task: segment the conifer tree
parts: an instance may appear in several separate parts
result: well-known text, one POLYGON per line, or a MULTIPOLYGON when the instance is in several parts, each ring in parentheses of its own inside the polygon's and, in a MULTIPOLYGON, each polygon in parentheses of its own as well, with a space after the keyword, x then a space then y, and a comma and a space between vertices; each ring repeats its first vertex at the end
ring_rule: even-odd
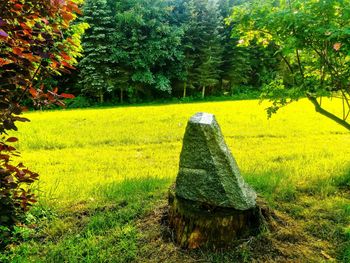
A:
POLYGON ((190 0, 173 0, 173 4, 172 23, 182 28, 184 33, 181 42, 180 50, 181 50, 183 58, 178 66, 180 72, 179 76, 179 80, 183 82, 183 97, 186 97, 188 88, 193 89, 194 87, 193 82, 194 84, 194 64, 198 52, 196 52, 196 43, 198 42, 200 35, 200 31, 199 22, 197 18, 197 13, 196 7, 194 1, 190 0))
POLYGON ((111 57, 112 51, 112 45, 114 29, 113 19, 110 8, 108 8, 105 0, 86 0, 83 8, 84 16, 84 22, 88 23, 91 27, 86 32, 84 36, 82 45, 84 50, 83 57, 79 64, 80 74, 80 84, 82 88, 82 92, 90 95, 91 96, 97 96, 100 102, 103 102, 105 93, 113 90, 115 86, 117 74, 115 64, 111 57))
POLYGON ((197 38, 195 51, 197 52, 196 59, 194 66, 194 81, 202 91, 202 97, 204 98, 207 87, 213 87, 219 83, 221 70, 220 71, 220 66, 222 63, 222 59, 223 49, 221 44, 222 36, 220 33, 222 19, 219 12, 217 2, 210 0, 204 1, 194 1, 196 8, 200 34, 197 38))
POLYGON ((228 25, 225 20, 231 13, 234 4, 237 4, 237 1, 231 0, 219 0, 218 3, 221 17, 222 21, 221 20, 222 26, 220 34, 222 35, 222 39, 221 44, 223 48, 223 60, 220 68, 221 72, 220 87, 222 91, 226 89, 232 89, 234 85, 248 84, 251 67, 249 57, 249 53, 247 48, 239 47, 237 46, 239 38, 232 38, 232 31, 235 24, 228 25))

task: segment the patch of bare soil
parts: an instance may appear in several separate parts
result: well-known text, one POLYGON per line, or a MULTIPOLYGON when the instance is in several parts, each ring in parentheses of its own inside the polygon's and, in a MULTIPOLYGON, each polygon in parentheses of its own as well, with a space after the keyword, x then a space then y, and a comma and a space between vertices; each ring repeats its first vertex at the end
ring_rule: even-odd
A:
POLYGON ((303 228, 303 222, 295 220, 286 214, 279 211, 273 211, 266 206, 261 200, 260 205, 265 221, 265 227, 259 235, 245 240, 240 240, 233 243, 231 250, 219 251, 205 251, 201 250, 185 251, 175 245, 171 229, 167 225, 167 218, 168 208, 166 202, 162 201, 145 218, 141 219, 137 222, 137 226, 141 233, 139 240, 139 244, 140 252, 138 256, 137 262, 229 262, 322 262, 326 261, 331 262, 335 262, 331 255, 333 250, 332 244, 325 240, 318 239, 308 234, 303 228))

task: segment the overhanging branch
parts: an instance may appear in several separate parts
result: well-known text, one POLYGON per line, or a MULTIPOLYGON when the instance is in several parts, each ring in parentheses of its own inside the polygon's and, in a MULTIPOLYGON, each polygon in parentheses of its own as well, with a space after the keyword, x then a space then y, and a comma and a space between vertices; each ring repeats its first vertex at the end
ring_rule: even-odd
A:
POLYGON ((315 107, 316 112, 317 112, 326 117, 334 121, 345 128, 350 131, 350 124, 344 120, 340 118, 328 111, 321 107, 319 103, 316 98, 310 95, 306 95, 309 100, 315 107))

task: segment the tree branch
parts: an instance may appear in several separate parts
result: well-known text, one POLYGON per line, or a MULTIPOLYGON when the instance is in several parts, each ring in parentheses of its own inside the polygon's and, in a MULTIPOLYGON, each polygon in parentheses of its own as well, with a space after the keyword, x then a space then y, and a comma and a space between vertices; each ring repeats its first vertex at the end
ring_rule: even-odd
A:
POLYGON ((278 53, 286 64, 291 73, 294 75, 294 71, 291 65, 285 56, 284 56, 280 53, 278 53))
MULTIPOLYGON (((302 83, 304 83, 304 72, 302 67, 301 60, 298 48, 297 46, 295 49, 298 65, 299 69, 302 79, 302 83)), ((293 22, 292 27, 293 33, 295 37, 297 36, 294 21, 293 22)), ((291 1, 289 0, 288 1, 288 2, 291 14, 293 14, 293 10, 291 1)))
POLYGON ((295 84, 296 84, 296 80, 295 76, 294 71, 290 63, 286 57, 282 54, 282 51, 280 51, 278 45, 273 42, 272 41, 273 48, 275 48, 277 50, 275 54, 277 53, 279 56, 280 54, 280 56, 287 66, 289 70, 293 77, 294 83, 295 84))
POLYGON ((17 101, 17 103, 20 103, 24 97, 25 95, 28 91, 31 85, 32 85, 35 78, 39 72, 40 69, 42 64, 42 61, 40 61, 40 62, 30 81, 27 85, 25 89, 23 91, 21 95, 17 101))
POLYGON ((303 83, 304 81, 305 76, 304 78, 304 72, 302 66, 300 56, 299 51, 296 47, 296 53, 298 64, 299 69, 302 79, 303 83))
MULTIPOLYGON (((22 101, 26 93, 27 93, 39 71, 42 65, 42 61, 41 60, 36 70, 30 80, 27 84, 25 88, 22 92, 21 94, 15 103, 18 104, 22 101)), ((12 114, 14 110, 14 106, 12 104, 9 109, 8 116, 12 114)))
POLYGON ((309 100, 315 107, 316 112, 317 112, 326 117, 327 117, 345 128, 350 131, 350 125, 349 123, 333 114, 322 108, 316 98, 310 95, 306 95, 309 100))

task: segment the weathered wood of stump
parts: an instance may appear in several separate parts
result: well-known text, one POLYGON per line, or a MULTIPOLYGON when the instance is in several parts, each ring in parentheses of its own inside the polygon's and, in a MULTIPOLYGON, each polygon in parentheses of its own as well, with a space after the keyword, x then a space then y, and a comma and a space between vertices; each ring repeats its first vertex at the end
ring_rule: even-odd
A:
POLYGON ((257 206, 248 210, 241 211, 231 208, 209 207, 197 202, 186 200, 175 195, 174 186, 169 191, 169 225, 172 229, 177 243, 180 247, 187 249, 206 248, 215 249, 232 247, 234 241, 258 234, 262 223, 259 207, 257 206))

